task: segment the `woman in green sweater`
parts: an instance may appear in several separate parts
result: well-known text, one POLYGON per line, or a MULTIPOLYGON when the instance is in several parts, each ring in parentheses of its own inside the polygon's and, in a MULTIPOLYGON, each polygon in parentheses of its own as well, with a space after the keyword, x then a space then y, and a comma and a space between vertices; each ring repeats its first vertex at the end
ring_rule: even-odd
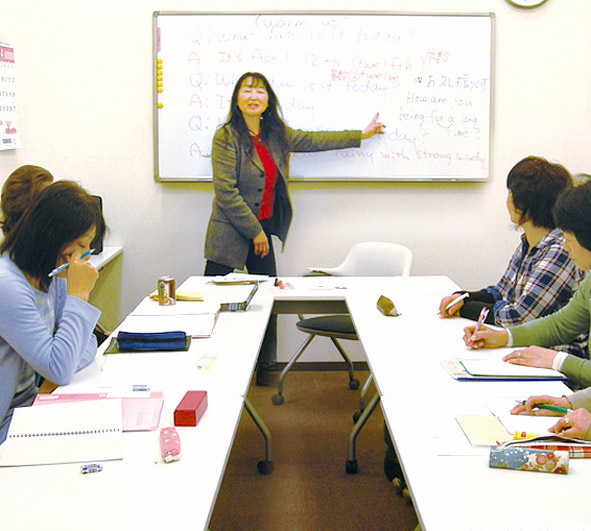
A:
MULTIPOLYGON (((579 334, 591 330, 591 276, 587 276, 566 306, 551 315, 516 326, 502 329, 480 328, 476 332, 474 324, 464 329, 464 342, 474 348, 521 347, 502 358, 512 364, 555 369, 561 371, 570 379, 581 385, 591 386, 591 361, 542 347, 558 344, 568 343, 579 334)), ((581 270, 591 271, 591 182, 565 191, 560 195, 554 209, 556 224, 565 234, 565 249, 581 270)))

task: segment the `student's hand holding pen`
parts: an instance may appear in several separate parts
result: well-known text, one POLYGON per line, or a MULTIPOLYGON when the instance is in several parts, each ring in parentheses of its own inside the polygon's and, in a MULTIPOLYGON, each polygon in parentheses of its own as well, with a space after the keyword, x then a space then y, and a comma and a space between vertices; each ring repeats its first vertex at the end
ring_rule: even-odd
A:
POLYGON ((567 410, 571 410, 572 406, 568 400, 564 397, 555 397, 547 395, 535 395, 530 397, 526 400, 517 404, 511 411, 511 414, 515 415, 524 414, 538 416, 564 416, 565 412, 556 411, 554 407, 552 409, 540 408, 539 405, 548 406, 554 406, 567 410))
POLYGON ((459 294, 456 293, 449 296, 443 298, 440 303, 439 310, 439 315, 444 318, 453 317, 459 314, 459 312, 463 305, 463 300, 469 296, 469 293, 459 294))
POLYGON ((503 329, 499 330, 494 329, 484 326, 480 326, 476 323, 464 328, 464 335, 463 339, 466 345, 473 349, 490 348, 497 348, 506 347, 508 340, 508 335, 507 331, 503 329))
POLYGON ((587 409, 580 408, 563 417, 553 426, 548 431, 561 436, 579 439, 591 440, 591 413, 586 410, 587 409))
POLYGON ((87 302, 89 297, 98 277, 98 271, 85 259, 81 259, 81 253, 77 251, 70 256, 68 268, 63 271, 60 276, 65 274, 67 281, 67 294, 77 297, 87 302))

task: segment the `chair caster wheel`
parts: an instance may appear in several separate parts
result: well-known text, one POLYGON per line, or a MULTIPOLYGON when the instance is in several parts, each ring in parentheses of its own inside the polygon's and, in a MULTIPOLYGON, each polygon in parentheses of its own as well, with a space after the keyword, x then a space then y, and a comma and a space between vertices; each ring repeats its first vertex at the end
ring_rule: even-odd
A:
POLYGON ((359 419, 363 411, 364 410, 359 410, 361 411, 356 411, 353 415, 353 422, 356 423, 359 419))
POLYGON ((346 463, 346 473, 349 474, 356 474, 358 471, 358 465, 357 460, 347 460, 346 463))
POLYGON ((279 394, 276 394, 272 395, 272 402, 273 404, 278 406, 283 404, 284 403, 284 399, 283 395, 279 394))
POLYGON ((271 461, 263 460, 265 461, 259 461, 257 464, 257 468, 260 474, 263 475, 269 475, 273 472, 274 468, 274 463, 271 461))
POLYGON ((360 383, 358 380, 352 379, 349 383, 349 388, 352 390, 357 390, 359 387, 360 383))

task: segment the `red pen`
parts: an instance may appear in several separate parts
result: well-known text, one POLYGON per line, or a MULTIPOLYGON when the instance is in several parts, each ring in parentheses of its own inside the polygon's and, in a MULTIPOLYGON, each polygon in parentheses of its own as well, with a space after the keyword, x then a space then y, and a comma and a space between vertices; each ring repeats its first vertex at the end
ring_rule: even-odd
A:
MULTIPOLYGON (((486 306, 483 306, 478 319, 476 326, 474 330, 473 335, 475 335, 488 316, 489 310, 486 306)), ((471 348, 472 347, 474 342, 472 341, 467 345, 471 348)))

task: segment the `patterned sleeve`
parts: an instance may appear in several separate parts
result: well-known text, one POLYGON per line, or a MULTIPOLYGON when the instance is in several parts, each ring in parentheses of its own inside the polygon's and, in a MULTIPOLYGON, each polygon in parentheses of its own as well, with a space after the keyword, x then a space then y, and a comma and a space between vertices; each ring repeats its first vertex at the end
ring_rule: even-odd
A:
POLYGON ((550 245, 533 266, 527 282, 518 299, 513 304, 506 301, 497 301, 494 306, 494 310, 497 324, 501 326, 509 326, 528 321, 548 314, 565 304, 571 298, 575 282, 576 272, 573 262, 569 260, 568 255, 560 245, 550 245))

